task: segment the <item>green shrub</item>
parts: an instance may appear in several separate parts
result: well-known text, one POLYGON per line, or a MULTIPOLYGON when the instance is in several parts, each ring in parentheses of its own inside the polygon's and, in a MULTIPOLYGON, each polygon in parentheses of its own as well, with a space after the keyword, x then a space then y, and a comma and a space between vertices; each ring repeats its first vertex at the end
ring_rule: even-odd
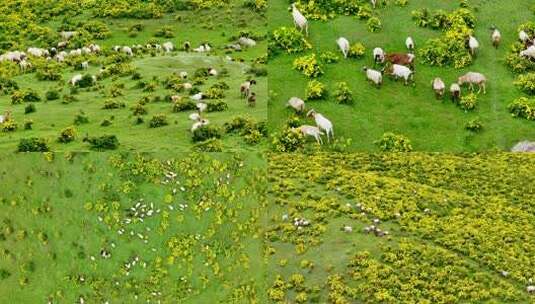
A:
POLYGON ((336 63, 340 60, 340 57, 336 54, 334 52, 328 51, 321 54, 320 55, 320 59, 322 62, 327 64, 336 63))
POLYGON ((60 92, 57 90, 56 90, 53 89, 46 92, 45 95, 46 100, 50 101, 52 100, 56 100, 60 98, 60 92))
POLYGON ((395 0, 395 4, 399 6, 403 7, 408 5, 408 0, 395 0))
MULTIPOLYGON (((513 51, 506 56, 505 60, 508 67, 515 73, 522 73, 530 71, 535 71, 535 62, 527 58, 519 56, 519 52, 515 52, 514 48, 513 51)), ((520 45, 520 43, 517 44, 520 45)))
POLYGON ((512 116, 522 118, 529 120, 535 120, 535 99, 529 99, 525 97, 520 97, 508 105, 508 109, 512 116))
POLYGON ((380 140, 374 142, 379 148, 383 152, 408 152, 412 151, 412 147, 409 139, 402 135, 398 135, 389 132, 384 134, 380 140))
POLYGON ((305 139, 302 133, 295 130, 291 128, 286 128, 279 134, 273 134, 272 141, 273 149, 278 152, 293 152, 303 150, 305 143, 305 139))
POLYGON ((155 128, 162 127, 168 125, 167 119, 165 114, 156 114, 150 119, 149 123, 149 127, 151 128, 155 128))
POLYGON ((11 96, 11 103, 14 104, 19 104, 25 102, 37 102, 41 101, 41 97, 38 94, 38 93, 31 89, 28 89, 24 90, 18 90, 13 92, 11 96))
POLYGON ((262 12, 262 13, 267 11, 267 0, 245 0, 243 4, 243 6, 251 9, 257 12, 262 12))
POLYGON ((198 143, 193 146, 193 150, 197 152, 222 152, 223 150, 223 145, 221 140, 216 138, 211 138, 209 139, 198 143))
POLYGON ((266 76, 268 75, 268 71, 267 68, 263 67, 253 66, 252 67, 248 69, 247 73, 252 74, 256 77, 261 77, 266 76))
POLYGON ((308 77, 317 77, 323 74, 323 71, 316 58, 316 54, 310 54, 312 55, 304 56, 300 57, 294 60, 293 64, 293 68, 301 72, 308 77))
POLYGON ((174 38, 175 36, 173 30, 171 26, 164 26, 156 31, 154 35, 155 37, 174 38))
POLYGON ((106 127, 112 125, 112 120, 108 119, 104 119, 100 124, 101 127, 106 127))
POLYGON ((142 104, 138 103, 131 107, 131 108, 133 115, 137 116, 140 115, 145 115, 149 112, 147 110, 142 104))
POLYGON ((76 86, 81 88, 85 88, 90 87, 94 85, 94 81, 93 77, 89 74, 84 74, 86 75, 83 75, 81 80, 76 83, 76 86))
POLYGON ((377 32, 381 30, 382 28, 382 24, 379 18, 375 17, 372 17, 368 19, 367 24, 368 30, 371 32, 377 32))
POLYGON ((221 99, 225 97, 225 93, 223 89, 216 87, 212 87, 208 89, 205 94, 208 99, 221 99))
POLYGON ((261 132, 257 130, 252 130, 252 131, 245 135, 244 134, 244 139, 247 144, 252 145, 258 144, 261 140, 263 136, 261 132))
POLYGON ((477 96, 477 95, 473 93, 469 93, 462 96, 459 102, 459 105, 463 110, 468 111, 474 110, 477 106, 478 101, 477 96))
POLYGON ((197 143, 198 142, 203 142, 209 139, 215 138, 219 140, 222 136, 222 129, 218 127, 209 125, 206 125, 199 128, 198 128, 193 132, 192 137, 193 142, 197 143))
POLYGON ((528 74, 519 75, 514 83, 514 84, 527 94, 534 95, 535 93, 535 73, 526 73, 528 74))
POLYGON ((336 89, 334 93, 335 99, 337 103, 342 104, 353 104, 354 102, 351 90, 349 88, 346 82, 340 82, 336 85, 336 89))
POLYGON ((102 135, 104 136, 92 137, 88 137, 84 138, 84 142, 88 142, 90 144, 90 148, 94 150, 100 151, 107 150, 113 150, 117 149, 119 145, 119 141, 115 135, 102 135))
POLYGON ((18 146, 18 152, 49 152, 50 150, 47 140, 43 138, 31 137, 33 138, 24 138, 20 139, 18 146))
POLYGON ((482 131, 483 127, 483 125, 479 118, 474 118, 466 123, 465 125, 465 129, 470 131, 473 132, 478 132, 482 131))
POLYGON ((242 131, 247 125, 252 123, 252 119, 247 117, 241 116, 236 116, 229 122, 225 122, 223 126, 225 133, 233 133, 238 131, 242 131))
POLYGON ((172 111, 175 112, 180 112, 184 111, 195 110, 197 109, 196 104, 195 102, 189 99, 179 99, 173 103, 173 107, 172 111))
POLYGON ((76 136, 76 131, 74 127, 75 126, 69 126, 61 131, 59 137, 58 136, 58 141, 61 143, 68 143, 74 141, 76 136))
POLYGON ((228 104, 225 102, 221 100, 214 100, 207 103, 206 102, 207 106, 206 112, 219 112, 226 111, 228 108, 228 104))
POLYGON ((106 100, 102 108, 103 109, 116 109, 123 108, 126 106, 124 102, 120 102, 115 100, 107 99, 109 100, 106 100))
POLYGON ((28 104, 25 108, 25 114, 27 114, 31 113, 36 112, 36 108, 34 104, 32 103, 30 104, 28 104))
POLYGON ((6 132, 5 133, 9 132, 13 132, 17 130, 18 128, 18 124, 12 119, 5 121, 1 124, 0 125, 2 129, 2 132, 6 132))
POLYGON ((275 30, 274 30, 270 38, 269 49, 271 53, 275 53, 280 50, 289 53, 299 53, 312 48, 311 44, 307 41, 302 33, 296 29, 292 27, 281 27, 275 30))
POLYGON ((313 81, 309 81, 307 86, 306 93, 306 100, 317 100, 324 99, 326 96, 326 86, 322 83, 316 80, 311 80, 313 81))
POLYGON ((5 78, 0 76, 0 93, 5 94, 9 94, 19 89, 19 87, 15 80, 5 78))
POLYGON ((361 43, 354 43, 350 48, 348 52, 348 57, 353 58, 358 58, 356 59, 363 57, 365 53, 365 46, 361 43))
POLYGON ((47 61, 42 65, 38 65, 36 68, 36 76, 38 80, 45 81, 57 81, 61 79, 62 79, 62 73, 61 75, 62 68, 60 64, 52 60, 51 61, 47 61))
POLYGON ((33 126, 33 122, 34 124, 33 120, 29 119, 28 119, 24 121, 24 129, 27 130, 31 130, 33 126))
POLYGON ((109 28, 104 22, 96 20, 90 20, 92 21, 87 21, 82 24, 78 26, 82 28, 89 33, 90 33, 93 39, 102 40, 110 37, 111 36, 111 32, 109 28))
POLYGON ((75 116, 74 120, 74 124, 77 125, 79 125, 89 123, 89 119, 87 115, 82 111, 81 111, 75 116))

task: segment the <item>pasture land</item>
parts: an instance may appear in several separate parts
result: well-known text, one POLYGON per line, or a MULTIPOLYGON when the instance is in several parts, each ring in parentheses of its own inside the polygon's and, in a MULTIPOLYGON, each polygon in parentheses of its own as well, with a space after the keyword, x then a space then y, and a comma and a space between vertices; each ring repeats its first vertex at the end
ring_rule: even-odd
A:
POLYGON ((151 154, 65 153, 49 154, 2 155, 0 178, 2 193, 0 197, 0 295, 3 303, 248 303, 266 303, 263 283, 264 265, 261 260, 262 243, 258 220, 265 203, 265 161, 252 153, 248 156, 237 154, 151 154))
POLYGON ((535 158, 529 155, 501 154, 464 155, 412 153, 406 154, 344 154, 321 153, 307 156, 297 154, 270 154, 269 159, 269 184, 265 234, 270 303, 532 303, 534 298, 527 291, 527 285, 533 285, 535 263, 532 258, 535 247, 534 229, 535 217, 535 178, 533 174, 535 158))
MULTIPOLYGON (((327 17, 325 21, 315 20, 326 16, 322 14, 321 5, 330 6, 327 2, 302 1, 295 1, 308 18, 310 35, 306 40, 312 45, 310 49, 290 54, 283 51, 270 55, 269 66, 269 125, 272 132, 282 132, 294 111, 284 106, 289 98, 295 96, 304 99, 309 78, 293 68, 294 60, 306 55, 315 54, 324 73, 316 78, 327 87, 327 97, 322 100, 305 101, 308 109, 315 109, 333 122, 335 137, 352 140, 347 149, 353 151, 377 151, 378 147, 373 143, 389 132, 404 135, 412 142, 413 150, 422 151, 446 152, 508 150, 518 142, 524 140, 535 140, 535 124, 531 121, 512 117, 507 107, 514 100, 525 95, 512 83, 517 76, 507 67, 505 58, 518 38, 518 29, 521 24, 534 20, 533 2, 527 0, 511 1, 464 1, 476 18, 474 33, 481 46, 472 64, 459 69, 448 65, 440 67, 423 62, 421 50, 429 39, 438 38, 445 35, 443 30, 417 26, 411 12, 427 8, 431 16, 438 10, 448 14, 460 8, 460 1, 433 1, 429 0, 409 1, 407 6, 400 6, 395 3, 404 1, 388 1, 388 6, 380 5, 373 11, 366 1, 354 1, 354 7, 345 2, 349 8, 362 7, 380 20, 382 27, 379 31, 369 32, 366 19, 359 19, 358 14, 348 8, 349 15, 335 14, 333 18, 327 17), (374 67, 372 51, 375 47, 381 47, 387 52, 406 52, 405 38, 412 35, 416 44, 415 86, 404 86, 401 80, 396 81, 385 76, 383 85, 379 90, 367 82, 363 66, 374 67), (465 112, 450 101, 448 96, 442 101, 436 100, 430 84, 435 77, 442 77, 449 91, 449 85, 467 71, 482 72, 487 78, 487 95, 479 94, 476 110, 465 112), (336 43, 339 37, 346 37, 351 44, 362 43, 366 48, 364 57, 344 59, 336 43), (346 82, 353 96, 354 105, 336 104, 334 95, 338 82, 346 82), (496 26, 502 33, 502 42, 498 50, 491 46, 491 26, 496 26), (482 132, 473 132, 466 129, 466 123, 477 118, 483 125, 482 132), (334 52, 340 59, 335 63, 325 63, 319 57, 326 52, 334 52)), ((289 2, 284 0, 275 0, 270 2, 268 13, 270 34, 281 27, 294 28, 289 2)), ((301 122, 314 125, 314 121, 300 116, 301 122)), ((463 94, 468 93, 465 86, 463 94)))
POLYGON ((43 58, 30 57, 27 61, 33 66, 23 73, 17 64, 5 61, 0 64, 0 114, 10 111, 16 130, 2 126, 4 132, 0 132, 0 146, 3 150, 16 151, 20 139, 35 137, 46 139, 51 151, 87 151, 93 148, 83 139, 105 135, 117 135, 120 151, 190 151, 195 144, 190 130, 194 122, 188 118, 195 108, 177 112, 169 96, 177 95, 186 103, 195 92, 214 93, 206 102, 220 105, 217 110, 208 111, 202 114, 210 122, 209 126, 219 128, 221 138, 214 150, 229 151, 255 151, 266 145, 265 132, 247 142, 240 132, 225 132, 223 125, 238 117, 245 118, 260 125, 267 123, 267 77, 261 72, 265 69, 262 59, 266 53, 265 31, 267 22, 262 11, 244 5, 243 1, 218 2, 206 8, 201 4, 208 1, 196 1, 197 6, 185 7, 160 5, 153 16, 135 17, 137 12, 153 12, 154 7, 138 0, 129 11, 127 1, 114 2, 110 1, 95 2, 86 0, 78 7, 67 1, 57 1, 49 6, 38 1, 25 1, 19 6, 14 2, 6 4, 13 9, 4 9, 0 15, 4 21, 6 42, 0 46, 0 53, 16 50, 25 50, 29 47, 50 48, 62 40, 59 33, 63 30, 80 31, 79 38, 71 38, 66 51, 97 43, 102 50, 99 54, 90 54, 68 58, 62 63, 49 67, 43 58), (249 79, 255 79, 258 85, 251 87, 257 98, 255 107, 250 107, 245 99, 240 98, 240 84, 249 79), (68 82, 77 74, 97 75, 98 80, 93 87, 73 89, 68 82), (235 51, 225 48, 242 36, 248 36, 256 40, 256 46, 235 51), (18 92, 34 91, 41 101, 12 104, 12 94, 18 92), (75 140, 67 143, 57 142, 61 131, 70 126, 74 127, 76 133, 75 140), (185 52, 183 46, 187 40, 193 49, 204 43, 210 43, 212 49, 209 53, 185 52), (131 59, 112 50, 115 45, 132 47, 135 55, 131 59), (164 113, 167 124, 157 128, 149 128, 151 118, 164 113), (154 50, 154 45, 172 41, 176 50, 169 53, 154 50), (38 80, 38 74, 48 68, 58 75, 56 80, 38 80), (82 29, 92 29, 96 24, 105 28, 107 34, 89 33, 82 29), (214 67, 219 75, 206 77, 200 70, 214 67), (89 122, 75 124, 75 118, 83 111, 89 122), (24 18, 31 26, 19 29, 17 21, 24 18), (58 99, 47 100, 46 96, 49 91, 57 91, 58 99), (6 88, 6 80, 13 80, 19 89, 6 88), (181 72, 188 72, 188 80, 181 80, 176 77, 181 72), (180 85, 188 82, 194 85, 192 90, 185 90, 180 85), (84 61, 89 61, 89 68, 83 71, 79 65, 84 61), (123 15, 109 15, 112 10, 120 11, 123 15), (112 72, 100 73, 103 66, 112 72), (31 129, 26 129, 26 122, 32 122, 31 129), (26 112, 31 103, 35 110, 26 112), (145 48, 147 44, 153 44, 153 49, 145 48), (113 109, 103 109, 107 103, 113 109), (132 46, 142 45, 138 50, 132 46), (57 15, 50 13, 58 9, 57 15))

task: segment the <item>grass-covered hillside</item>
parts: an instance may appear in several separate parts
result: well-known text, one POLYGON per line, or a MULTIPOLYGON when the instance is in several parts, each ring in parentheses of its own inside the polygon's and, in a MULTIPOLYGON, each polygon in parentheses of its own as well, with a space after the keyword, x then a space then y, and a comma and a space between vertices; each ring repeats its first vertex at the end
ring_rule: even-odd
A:
MULTIPOLYGON (((287 129, 305 124, 315 125, 314 121, 303 114, 295 116, 293 109, 285 106, 290 97, 298 97, 305 101, 307 110, 314 109, 332 122, 335 136, 338 140, 335 146, 325 145, 324 149, 339 149, 341 144, 351 151, 406 150, 449 152, 469 151, 508 150, 521 140, 535 141, 533 86, 534 61, 518 56, 527 47, 518 42, 519 30, 525 30, 533 39, 535 14, 532 1, 490 1, 468 0, 464 1, 398 0, 378 1, 374 10, 368 0, 342 1, 295 1, 297 9, 308 19, 309 36, 301 35, 294 27, 289 0, 275 0, 270 2, 268 11, 270 39, 269 82, 270 97, 269 116, 270 128, 284 144, 275 143, 275 150, 303 149, 303 143, 296 139, 290 140, 287 129), (363 67, 374 68, 373 49, 380 46, 386 53, 408 53, 404 40, 411 35, 415 43, 414 83, 405 86, 402 80, 396 80, 383 74, 383 85, 378 89, 367 80, 363 67), (456 103, 450 101, 449 86, 468 71, 483 73, 487 79, 487 94, 469 94, 468 86, 461 87, 463 99, 456 103), (443 100, 436 100, 431 84, 434 77, 440 77, 446 85, 446 95, 443 100), (473 35, 481 44, 475 56, 471 56, 466 45, 469 35, 473 35), (346 60, 335 41, 344 36, 352 47, 346 60), (500 46, 496 49, 490 44, 493 25, 499 30, 502 38, 500 46), (385 141, 408 140, 411 145, 385 145, 382 140, 385 133, 385 141), (526 77, 516 85, 521 74, 526 77)), ((305 148, 312 146, 313 139, 308 138, 305 148)), ((375 70, 381 70, 385 65, 376 65, 375 70)))
POLYGON ((114 149, 144 151, 188 151, 192 149, 207 151, 233 151, 256 150, 265 145, 267 115, 266 30, 265 3, 261 1, 87 1, 6 1, 0 14, 0 57, 0 98, 0 148, 11 151, 22 150, 81 151, 114 149), (197 111, 196 103, 206 103, 208 108, 201 113, 201 118, 209 121, 194 134, 191 130, 195 122, 188 117, 197 111), (250 89, 256 94, 256 103, 250 103, 240 96, 240 84, 250 80, 257 81, 250 89), (240 37, 254 40, 255 46, 239 44, 240 37), (25 58, 7 59, 14 52, 25 52, 25 58), (74 85, 69 82, 77 75, 83 75, 83 79, 74 85), (210 45, 210 51, 200 52, 199 47, 206 43, 210 45), (37 48, 48 53, 41 55, 28 48, 37 48), (165 43, 172 43, 173 49, 166 52, 165 43), (199 93, 203 95, 201 100, 193 98, 199 93), (209 74, 210 69, 214 69, 216 75, 209 74), (130 48, 132 55, 127 52, 124 47, 130 48))
POLYGON ((263 265, 260 260, 262 243, 258 220, 265 203, 265 161, 253 155, 247 156, 232 154, 162 154, 154 155, 132 154, 125 156, 103 153, 69 154, 33 154, 12 155, 0 157, 0 182, 2 189, 0 197, 0 298, 3 303, 265 303, 265 289, 262 285, 263 265))
POLYGON ((535 196, 534 157, 527 155, 504 154, 462 155, 438 154, 324 154, 306 155, 272 154, 269 158, 269 206, 266 218, 265 257, 268 261, 269 303, 533 303, 535 234, 535 196))

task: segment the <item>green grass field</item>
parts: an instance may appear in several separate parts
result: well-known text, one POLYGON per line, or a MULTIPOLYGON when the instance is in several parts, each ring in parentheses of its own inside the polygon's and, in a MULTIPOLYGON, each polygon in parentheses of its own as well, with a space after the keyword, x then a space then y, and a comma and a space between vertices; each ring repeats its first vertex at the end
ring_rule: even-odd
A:
POLYGON ((532 285, 534 263, 531 257, 535 246, 533 235, 535 215, 533 200, 535 193, 532 169, 535 157, 507 154, 462 155, 438 154, 323 154, 309 155, 270 154, 268 163, 269 169, 268 213, 266 217, 265 254, 269 264, 268 275, 271 287, 267 292, 272 303, 533 303, 534 298, 526 290, 527 285, 532 285), (377 237, 374 232, 365 233, 364 228, 373 225, 376 218, 380 222, 375 226, 389 234, 377 237), (294 223, 295 219, 308 221, 308 225, 300 227, 294 223), (351 227, 351 232, 344 231, 344 227, 351 227))
MULTIPOLYGON (((475 35, 482 44, 474 64, 462 69, 432 67, 424 64, 416 58, 415 87, 405 87, 402 82, 385 78, 382 88, 378 90, 367 82, 362 67, 373 65, 372 49, 380 46, 387 52, 406 52, 405 38, 410 35, 414 38, 417 48, 423 46, 426 40, 441 35, 441 31, 418 27, 411 18, 411 11, 422 8, 431 10, 442 9, 449 11, 459 7, 459 1, 440 1, 421 0, 411 1, 403 8, 392 3, 386 7, 380 6, 374 12, 382 22, 384 28, 376 33, 369 33, 365 22, 354 17, 340 16, 328 21, 310 21, 310 35, 308 40, 312 45, 312 50, 292 55, 279 54, 269 61, 269 87, 270 93, 269 124, 272 131, 279 131, 293 111, 284 106, 292 95, 304 99, 308 78, 292 68, 294 59, 307 54, 334 51, 343 58, 335 42, 338 37, 346 37, 351 43, 362 42, 367 49, 363 59, 343 59, 335 64, 322 64, 325 74, 317 79, 324 83, 329 91, 334 92, 336 82, 346 81, 354 95, 355 104, 351 106, 335 104, 332 95, 326 100, 307 102, 307 106, 323 114, 333 122, 336 137, 352 138, 351 151, 377 151, 375 143, 386 131, 406 135, 411 141, 415 151, 483 151, 493 149, 508 150, 520 140, 534 140, 535 124, 531 121, 513 118, 507 110, 507 105, 523 94, 513 85, 514 75, 507 68, 503 60, 510 46, 518 38, 517 27, 523 23, 534 19, 533 12, 529 10, 531 2, 522 0, 506 2, 500 1, 468 1, 470 5, 477 7, 475 35), (432 78, 441 77, 448 86, 467 71, 479 71, 488 77, 488 93, 479 97, 479 106, 475 111, 467 113, 454 105, 447 99, 443 102, 436 101, 431 86, 432 78), (497 51, 491 45, 489 28, 495 24, 502 33, 502 44, 497 51), (483 132, 474 134, 464 129, 465 123, 478 116, 484 125, 483 132)), ((293 27, 293 23, 288 0, 275 0, 270 2, 268 18, 270 32, 281 26, 293 27)))
MULTIPOLYGON (((89 11, 72 17, 71 23, 92 20, 101 21, 109 27, 111 36, 103 40, 93 40, 104 50, 109 50, 116 45, 143 45, 155 39, 161 43, 171 41, 178 50, 188 40, 194 48, 204 42, 210 42, 214 50, 210 55, 179 51, 168 54, 157 53, 155 57, 149 54, 137 55, 130 63, 142 77, 141 81, 150 81, 156 76, 160 82, 172 74, 187 71, 191 77, 198 68, 214 67, 219 71, 228 70, 228 76, 209 77, 204 84, 196 86, 199 90, 204 91, 217 82, 225 82, 229 87, 221 101, 227 102, 227 111, 204 113, 212 126, 220 126, 238 116, 248 117, 258 122, 267 122, 267 76, 258 77, 246 72, 253 66, 256 59, 265 55, 267 42, 259 39, 257 46, 238 52, 229 53, 224 50, 224 46, 235 41, 231 39, 243 31, 261 35, 265 34, 266 18, 250 9, 241 6, 238 1, 230 5, 218 8, 168 13, 158 19, 106 18, 92 18, 89 11), (240 84, 252 77, 259 83, 252 89, 257 95, 256 107, 249 107, 244 99, 240 99, 240 84), (170 27, 175 36, 171 38, 155 37, 155 32, 166 26, 170 27), (128 29, 137 24, 142 26, 143 30, 133 37, 128 29), (224 10, 226 14, 216 15, 215 10, 224 10), (226 56, 232 57, 234 61, 227 60, 226 56)), ((95 90, 80 89, 78 94, 73 95, 79 100, 66 104, 59 100, 35 102, 36 112, 24 114, 26 104, 11 105, 11 94, 0 94, 0 113, 10 110, 18 128, 15 132, 0 132, 0 148, 14 152, 21 138, 36 137, 47 138, 52 151, 87 151, 91 147, 82 140, 85 135, 94 136, 113 134, 118 137, 121 151, 189 151, 193 145, 190 129, 193 122, 187 118, 193 111, 172 113, 173 104, 163 98, 167 96, 177 94, 188 100, 187 92, 175 92, 158 83, 154 91, 148 93, 134 86, 139 82, 128 76, 100 79, 95 90), (89 123, 76 126, 77 136, 76 141, 66 144, 57 142, 60 131, 73 124, 74 118, 82 109, 89 118, 89 123), (151 102, 145 105, 148 113, 143 116, 144 123, 137 124, 130 108, 146 97, 152 98, 156 96, 162 97, 162 102, 151 102), (166 114, 169 125, 159 128, 148 128, 148 122, 154 114, 166 114), (110 99, 125 103, 125 108, 111 110, 101 109, 105 101, 110 99), (110 98, 110 87, 124 85, 123 96, 110 98), (33 130, 24 130, 25 120, 33 120, 33 130), (111 126, 100 126, 104 118, 112 121, 111 126)), ((62 95, 70 95, 70 85, 66 83, 76 74, 96 75, 109 54, 99 56, 89 56, 90 67, 86 73, 68 66, 62 66, 62 81, 38 81, 34 71, 10 78, 22 89, 34 89, 44 101, 45 93, 51 89, 58 89, 62 95)), ((223 151, 253 151, 265 146, 265 140, 257 145, 246 144, 241 136, 234 134, 224 134, 222 139, 223 151)), ((43 22, 34 24, 56 30, 62 25, 62 15, 43 22)), ((26 41, 18 49, 36 46, 30 41, 26 41)))
POLYGON ((260 259, 262 247, 261 233, 257 221, 265 204, 265 162, 259 155, 219 154, 130 154, 126 156, 115 153, 35 154, 3 155, 0 159, 2 192, 0 196, 0 298, 2 303, 81 303, 80 298, 89 303, 264 303, 263 269, 264 265, 260 259), (101 256, 102 250, 112 255, 108 257, 101 256))

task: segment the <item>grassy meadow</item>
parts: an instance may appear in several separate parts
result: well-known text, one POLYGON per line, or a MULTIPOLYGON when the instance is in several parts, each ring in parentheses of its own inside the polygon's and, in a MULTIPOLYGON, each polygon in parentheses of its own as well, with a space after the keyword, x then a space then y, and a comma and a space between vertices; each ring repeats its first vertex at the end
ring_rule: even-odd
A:
MULTIPOLYGON (((92 17, 98 10, 90 5, 88 9, 76 12, 66 21, 66 14, 35 20, 31 19, 27 22, 52 30, 54 35, 67 24, 76 24, 90 21, 105 23, 111 34, 103 39, 93 39, 86 43, 97 43, 102 49, 101 55, 84 55, 83 60, 89 61, 89 69, 85 71, 67 63, 60 66, 61 79, 57 81, 38 81, 36 74, 40 68, 35 63, 33 69, 24 73, 4 62, 4 73, 17 73, 4 77, 16 82, 21 90, 32 89, 41 97, 41 102, 34 102, 35 112, 25 114, 25 108, 29 103, 11 104, 11 92, 0 93, 0 114, 10 111, 17 126, 15 131, 0 132, 0 146, 3 150, 16 151, 20 139, 33 137, 44 138, 52 151, 90 151, 90 145, 82 140, 85 136, 117 135, 120 151, 190 151, 194 144, 190 130, 193 122, 187 117, 195 111, 173 112, 173 103, 165 96, 178 95, 185 100, 189 99, 188 92, 179 92, 164 86, 162 82, 169 76, 188 71, 189 82, 195 81, 194 72, 203 68, 215 68, 220 74, 216 77, 203 78, 194 88, 205 93, 215 83, 224 83, 228 86, 222 97, 210 101, 224 102, 229 107, 223 111, 204 113, 211 126, 219 127, 239 116, 263 123, 267 122, 267 77, 249 73, 250 67, 263 68, 256 60, 265 55, 267 42, 263 38, 258 39, 255 47, 245 48, 240 52, 230 52, 225 49, 226 45, 234 43, 243 32, 260 37, 265 36, 266 19, 262 14, 242 5, 239 0, 220 6, 170 12, 164 12, 160 18, 132 18, 92 17), (73 92, 68 81, 76 74, 98 75, 100 69, 108 64, 115 53, 111 49, 115 46, 145 45, 149 43, 162 43, 170 41, 175 45, 175 51, 170 53, 158 52, 140 52, 127 62, 135 71, 127 75, 114 75, 100 79, 94 87, 73 92), (240 98, 240 84, 249 79, 255 79, 258 84, 251 89, 257 94, 256 107, 249 107, 245 99, 240 98), (181 49, 187 40, 195 48, 206 41, 211 44, 213 50, 209 53, 186 52, 181 49), (75 140, 65 144, 57 141, 60 132, 70 126, 74 126, 77 135, 75 140), (167 126, 149 129, 149 119, 158 114, 166 114, 167 126), (142 101, 147 113, 141 116, 142 122, 137 121, 139 115, 134 115, 131 108, 142 101), (102 110, 105 102, 110 100, 124 104, 120 109, 102 110), (86 124, 74 125, 75 116, 82 110, 89 120, 86 124), (47 101, 45 95, 50 89, 60 92, 60 99, 47 101), (171 32, 168 37, 156 37, 156 32, 167 27, 171 32), (155 83, 154 89, 148 90, 138 86, 139 82, 155 83), (33 124, 31 130, 25 130, 25 122, 31 120, 33 124), (112 90, 118 87, 121 95, 114 97, 112 90), (132 79, 132 73, 138 73, 142 79, 132 79), (107 126, 100 125, 105 119, 112 123, 107 126), (62 96, 74 97, 76 101, 66 100, 62 96), (215 13, 224 10, 224 15, 215 13), (131 28, 142 28, 137 32, 131 28)), ((255 151, 266 145, 263 139, 254 144, 245 143, 243 136, 223 132, 219 150, 226 151, 255 151)), ((21 41, 9 49, 25 49, 29 47, 50 47, 51 45, 24 39, 28 34, 21 31, 21 41)), ((58 2, 58 8, 69 3, 58 2)), ((22 6, 21 13, 30 9, 22 6)))
MULTIPOLYGON (((372 13, 381 20, 382 29, 374 33, 369 32, 365 21, 353 16, 340 16, 324 21, 309 20, 311 50, 290 55, 283 53, 273 56, 269 63, 269 123, 271 131, 280 131, 294 110, 284 107, 289 98, 295 96, 304 99, 308 78, 292 67, 295 58, 314 53, 318 57, 322 52, 331 51, 339 55, 341 60, 333 64, 321 64, 324 74, 316 78, 327 86, 328 99, 317 101, 305 101, 308 109, 315 109, 333 122, 335 137, 352 140, 349 151, 378 151, 374 142, 387 132, 403 135, 410 139, 414 150, 444 152, 507 150, 521 140, 534 140, 535 124, 531 121, 511 117, 506 105, 524 94, 512 84, 516 76, 505 65, 505 57, 510 49, 510 45, 518 39, 518 26, 535 18, 534 12, 530 10, 531 1, 468 1, 476 16, 475 35, 481 46, 473 64, 461 69, 431 66, 423 63, 418 57, 418 48, 423 46, 428 39, 444 35, 441 31, 417 26, 410 16, 413 10, 427 8, 432 12, 441 8, 447 12, 459 8, 459 1, 440 1, 421 0, 408 2, 408 6, 400 7, 390 1, 387 7, 380 5, 372 13), (373 67, 372 49, 379 46, 387 52, 406 52, 405 42, 406 36, 412 36, 416 45, 415 86, 404 86, 402 80, 396 81, 385 76, 383 85, 379 90, 367 82, 362 67, 373 67), (449 101, 448 97, 442 101, 436 101, 430 82, 436 77, 442 77, 449 91, 449 85, 467 71, 482 72, 487 78, 487 94, 478 96, 479 105, 475 111, 465 112, 449 101), (351 44, 360 42, 367 48, 362 59, 344 59, 335 42, 340 37, 346 37, 351 44), (355 100, 354 105, 340 105, 334 102, 333 94, 337 82, 347 82, 355 100), (502 32, 502 44, 497 50, 492 47, 490 37, 493 24, 502 32), (478 117, 483 125, 483 132, 475 133, 465 130, 465 123, 478 117)), ((293 27, 289 1, 275 0, 270 2, 268 15, 270 32, 282 26, 293 27)), ((315 125, 310 118, 307 123, 315 125)))

